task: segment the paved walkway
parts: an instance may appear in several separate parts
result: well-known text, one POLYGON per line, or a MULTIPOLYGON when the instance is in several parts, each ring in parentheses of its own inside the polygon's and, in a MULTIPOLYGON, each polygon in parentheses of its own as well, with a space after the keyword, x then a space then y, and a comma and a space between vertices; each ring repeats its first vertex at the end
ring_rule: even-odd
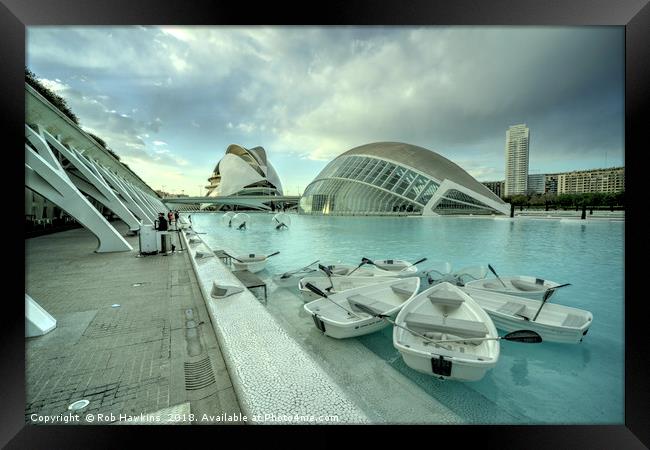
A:
MULTIPOLYGON (((202 424, 218 423, 233 424, 227 419, 240 417, 240 409, 193 271, 186 252, 174 254, 138 257, 138 237, 126 236, 134 251, 127 253, 94 254, 97 239, 83 228, 25 240, 26 267, 26 292, 58 321, 56 329, 43 336, 26 339, 26 397, 25 418, 28 423, 43 423, 43 417, 66 414, 68 405, 77 400, 86 399, 91 403, 81 411, 81 424, 86 414, 94 414, 94 423, 188 423, 192 413, 195 422, 202 424), (98 421, 99 413, 109 418, 98 421)), ((122 222, 114 222, 123 235, 129 230, 122 222)))

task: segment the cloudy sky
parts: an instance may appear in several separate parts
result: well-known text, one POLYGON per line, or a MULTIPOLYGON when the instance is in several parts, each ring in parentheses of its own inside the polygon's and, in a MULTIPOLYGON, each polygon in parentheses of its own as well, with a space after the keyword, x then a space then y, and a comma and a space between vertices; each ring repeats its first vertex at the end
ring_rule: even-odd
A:
POLYGON ((504 137, 508 126, 525 122, 530 129, 530 174, 624 165, 624 31, 622 27, 224 27, 132 27, 29 27, 27 31, 27 66, 46 84, 65 99, 85 129, 99 136, 153 188, 193 195, 203 194, 207 179, 229 144, 263 146, 280 176, 286 195, 300 192, 332 158, 356 146, 379 141, 399 141, 426 147, 452 160, 481 181, 504 179, 504 137))

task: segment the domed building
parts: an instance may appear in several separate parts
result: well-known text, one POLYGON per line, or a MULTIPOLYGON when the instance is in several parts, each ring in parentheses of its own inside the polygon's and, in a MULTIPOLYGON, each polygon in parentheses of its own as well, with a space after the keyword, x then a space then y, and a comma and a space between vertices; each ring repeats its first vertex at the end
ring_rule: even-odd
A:
POLYGON ((269 161, 263 147, 258 146, 251 149, 247 149, 240 145, 232 144, 227 149, 225 155, 217 164, 212 174, 208 180, 210 184, 205 188, 209 190, 206 195, 210 197, 241 195, 282 195, 282 186, 277 173, 269 161))
POLYGON ((328 164, 306 188, 300 200, 299 211, 304 214, 361 215, 390 215, 509 214, 510 206, 456 164, 434 152, 418 146, 394 142, 379 142, 359 146, 340 155, 328 164))

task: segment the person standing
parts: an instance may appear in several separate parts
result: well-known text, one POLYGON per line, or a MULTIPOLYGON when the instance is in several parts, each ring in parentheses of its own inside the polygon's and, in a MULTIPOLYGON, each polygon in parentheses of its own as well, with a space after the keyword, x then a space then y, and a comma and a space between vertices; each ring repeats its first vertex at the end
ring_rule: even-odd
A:
POLYGON ((158 221, 158 225, 156 229, 158 231, 167 231, 168 229, 168 223, 164 216, 163 212, 159 213, 158 221))

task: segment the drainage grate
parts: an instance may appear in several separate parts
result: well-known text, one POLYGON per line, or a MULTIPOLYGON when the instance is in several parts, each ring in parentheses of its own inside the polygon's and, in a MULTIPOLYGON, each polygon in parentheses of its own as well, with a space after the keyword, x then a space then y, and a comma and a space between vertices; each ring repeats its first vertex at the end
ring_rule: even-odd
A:
POLYGON ((186 390, 196 390, 204 388, 216 382, 215 379, 210 362, 209 357, 208 357, 196 362, 184 362, 185 382, 186 390))

